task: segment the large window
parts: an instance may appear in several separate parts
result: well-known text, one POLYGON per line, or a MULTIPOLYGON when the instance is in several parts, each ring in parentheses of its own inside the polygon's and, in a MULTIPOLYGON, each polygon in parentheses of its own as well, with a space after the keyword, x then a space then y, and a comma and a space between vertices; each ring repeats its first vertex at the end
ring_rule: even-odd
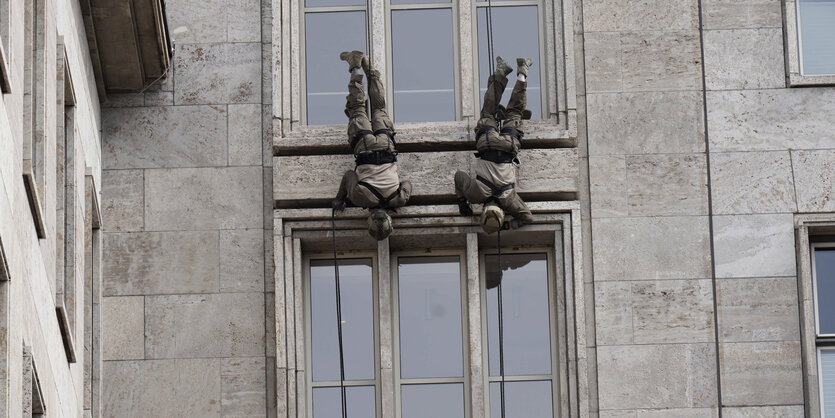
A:
MULTIPOLYGON (((438 0, 387 0, 383 1, 347 0, 299 0, 303 3, 301 20, 301 61, 303 65, 301 120, 308 125, 343 124, 347 121, 343 112, 348 81, 347 66, 338 60, 338 52, 348 50, 363 50, 376 60, 373 65, 383 71, 389 110, 395 122, 455 121, 465 118, 477 118, 489 74, 490 60, 487 47, 487 2, 475 0, 462 1, 438 0)), ((540 0, 509 0, 494 2, 492 15, 494 39, 494 54, 503 56, 515 69, 515 57, 532 57, 535 63, 528 76, 528 105, 535 119, 548 118, 543 110, 548 101, 556 101, 555 94, 544 94, 540 68, 549 59, 553 59, 554 51, 546 52, 544 46, 545 26, 553 26, 552 20, 544 18, 544 6, 540 0)), ((506 104, 515 80, 514 72, 503 99, 506 104)))
POLYGON ((835 75, 835 0, 797 0, 798 8, 798 24, 800 37, 801 59, 801 70, 803 75, 835 75))
POLYGON ((821 405, 821 416, 835 415, 835 306, 832 302, 835 298, 835 239, 831 242, 819 243, 812 244, 812 266, 813 286, 815 298, 815 311, 816 347, 821 405))

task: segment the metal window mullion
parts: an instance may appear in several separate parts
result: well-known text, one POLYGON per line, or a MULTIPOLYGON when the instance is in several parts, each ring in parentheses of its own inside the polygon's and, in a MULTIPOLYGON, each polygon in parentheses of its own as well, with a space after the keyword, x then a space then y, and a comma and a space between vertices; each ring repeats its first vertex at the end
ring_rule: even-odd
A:
POLYGON ((438 377, 416 378, 401 378, 400 380, 401 386, 406 385, 414 385, 437 384, 461 384, 466 383, 466 379, 465 375, 460 377, 438 377))
MULTIPOLYGON (((361 386, 376 386, 376 379, 361 379, 359 380, 346 380, 344 383, 345 387, 350 386, 354 387, 361 386)), ((321 381, 313 382, 312 385, 313 388, 338 388, 341 386, 340 381, 321 381)))
POLYGON ((399 10, 416 10, 439 9, 452 9, 453 7, 452 3, 437 3, 435 4, 415 4, 411 5, 405 4, 390 4, 390 11, 399 10))
POLYGON ((361 5, 354 6, 330 6, 318 7, 302 8, 302 12, 305 14, 310 13, 318 13, 341 12, 365 11, 367 6, 361 5))
MULTIPOLYGON (((505 382, 516 382, 539 381, 550 381, 553 385, 554 376, 549 374, 542 375, 506 375, 504 379, 505 382)), ((497 382, 501 382, 502 380, 501 376, 489 376, 489 382, 492 383, 497 382)))

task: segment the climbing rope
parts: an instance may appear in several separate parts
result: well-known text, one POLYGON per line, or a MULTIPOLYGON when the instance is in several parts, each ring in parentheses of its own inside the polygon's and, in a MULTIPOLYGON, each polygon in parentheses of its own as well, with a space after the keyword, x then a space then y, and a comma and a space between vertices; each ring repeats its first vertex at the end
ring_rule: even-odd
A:
MULTIPOLYGON (((486 22, 487 42, 487 46, 489 58, 488 62, 489 67, 488 84, 489 82, 489 77, 494 76, 495 72, 495 56, 493 36, 492 5, 492 0, 488 0, 488 4, 486 8, 486 22)), ((497 130, 501 131, 502 125, 502 120, 499 116, 498 108, 500 100, 500 93, 499 88, 494 78, 494 98, 493 111, 492 113, 497 125, 497 130)))
POLYGON ((497 233, 497 250, 499 282, 497 289, 498 309, 498 326, 499 348, 499 356, 500 386, 500 393, 501 399, 500 403, 501 411, 501 417, 505 418, 506 411, 505 392, 505 376, 504 361, 503 314, 502 282, 503 268, 501 260, 501 229, 497 233))
POLYGON ((335 279, 336 309, 337 323, 338 343, 340 362, 340 380, 342 411, 342 417, 347 418, 347 404, 345 380, 344 353, 343 343, 342 322, 341 295, 339 274, 337 252, 336 242, 335 213, 335 208, 332 212, 332 229, 333 259, 335 279))

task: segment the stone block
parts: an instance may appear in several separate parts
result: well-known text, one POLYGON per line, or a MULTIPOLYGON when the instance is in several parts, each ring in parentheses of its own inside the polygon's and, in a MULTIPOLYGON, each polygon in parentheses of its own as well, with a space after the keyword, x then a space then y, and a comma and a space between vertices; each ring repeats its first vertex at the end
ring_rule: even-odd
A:
POLYGON ((650 0, 638 3, 627 0, 618 0, 612 1, 600 0, 583 1, 583 25, 586 32, 597 32, 667 30, 698 29, 698 3, 693 0, 650 0))
POLYGON ((253 357, 249 358, 229 358, 221 360, 221 395, 222 417, 263 417, 266 413, 267 391, 266 384, 266 359, 262 357, 253 357))
POLYGON ((831 110, 835 104, 835 89, 824 88, 812 89, 774 89, 751 91, 735 91, 709 92, 707 97, 711 152, 740 151, 835 148, 835 119, 831 118, 831 110))
POLYGON ((600 34, 587 34, 586 39, 587 73, 587 92, 631 92, 677 90, 697 90, 701 88, 701 53, 699 45, 699 35, 697 31, 638 31, 600 34))
POLYGON ((261 91, 261 43, 216 43, 206 44, 178 45, 174 58, 175 103, 179 105, 188 104, 255 103, 260 103, 261 91))
POLYGON ((626 157, 626 168, 628 212, 630 216, 703 215, 707 215, 707 176, 705 158, 702 154, 681 155, 659 154, 660 155, 630 156, 626 157))
POLYGON ((593 219, 593 239, 595 243, 594 260, 595 281, 620 280, 675 279, 710 277, 710 253, 707 217, 686 216, 688 217, 619 218, 593 219))
POLYGON ((797 282, 795 277, 785 278, 724 279, 717 280, 717 298, 719 321, 720 341, 729 342, 755 342, 796 340, 800 338, 799 328, 797 282))
POLYGON ((628 344, 633 344, 633 315, 632 286, 631 282, 597 282, 594 287, 595 295, 594 299, 596 328, 595 329, 597 346, 628 344))
POLYGON ((227 0, 168 0, 166 4, 168 23, 172 36, 178 45, 183 45, 197 43, 219 43, 227 41, 227 21, 228 17, 227 0))
POLYGON ((246 356, 263 356, 265 352, 265 313, 263 293, 228 293, 224 294, 146 296, 146 358, 219 357, 246 356))
POLYGON ((690 92, 603 93, 587 95, 588 116, 589 154, 594 155, 625 154, 685 153, 704 152, 702 93, 690 92))
POLYGON ((801 349, 799 341, 787 342, 729 343, 720 343, 720 361, 722 372, 722 392, 723 404, 727 406, 772 405, 783 405, 802 404, 804 400, 801 361, 801 349))
POLYGON ((705 29, 764 28, 782 28, 782 13, 780 0, 704 0, 703 4, 704 20, 705 29))
POLYGON ((835 212, 835 180, 832 175, 835 171, 835 150, 820 150, 818 151, 792 151, 791 156, 798 203, 798 209, 802 212, 835 212))
POLYGON ((669 408, 671 409, 637 410, 636 413, 636 418, 666 418, 670 417, 681 418, 718 418, 718 412, 716 408, 669 408))
POLYGON ((264 230, 260 229, 250 230, 220 230, 220 292, 239 292, 264 291, 264 230))
POLYGON ((729 418, 805 418, 804 405, 789 405, 787 406, 768 406, 746 407, 729 407, 723 408, 723 416, 729 418))
POLYGON ((792 162, 788 151, 773 152, 711 153, 711 162, 712 198, 714 213, 722 214, 784 213, 796 211, 795 193, 792 176, 792 162))
POLYGON ((144 359, 144 296, 128 296, 126 297, 102 297, 102 356, 104 360, 139 360, 144 359))
POLYGON ((783 51, 783 32, 781 28, 712 30, 704 32, 706 80, 708 90, 728 90, 782 88, 786 88, 785 69, 785 59, 783 51))
POLYGON ((629 212, 627 193, 626 162, 627 158, 623 156, 591 156, 589 160, 589 170, 592 214, 595 218, 607 217, 617 217, 628 216, 629 212))
POLYGON ((227 0, 226 11, 228 13, 227 22, 227 42, 261 42, 261 0, 227 0))
POLYGON ((219 291, 219 248, 217 231, 188 231, 178 232, 106 233, 103 238, 103 247, 105 254, 103 269, 103 294, 110 296, 119 295, 189 293, 200 293, 215 292, 219 291))
POLYGON ((103 409, 107 417, 178 417, 183 416, 206 417, 221 417, 221 386, 220 359, 174 359, 169 360, 117 361, 104 361, 102 373, 103 409))
MULTIPOLYGON (((332 199, 336 193, 344 171, 354 168, 354 160, 352 155, 315 155, 313 156, 285 156, 275 157, 277 169, 274 174, 273 194, 277 200, 332 199)), ((454 195, 453 175, 458 170, 471 171, 475 159, 470 151, 455 152, 421 153, 402 153, 398 155, 398 170, 401 174, 401 181, 410 180, 413 185, 413 196, 454 195)), ((576 149, 533 149, 524 151, 519 155, 522 162, 520 180, 517 185, 517 190, 521 193, 542 192, 577 192, 578 160, 576 149)))
POLYGON ((601 410, 710 407, 716 404, 715 352, 713 344, 672 344, 668 345, 642 345, 598 347, 598 371, 599 401, 601 410))
POLYGON ((149 91, 144 93, 145 99, 145 106, 170 106, 174 105, 173 96, 173 91, 149 91))
POLYGON ((261 165, 262 161, 262 139, 261 106, 257 104, 228 105, 229 117, 229 165, 261 165))
POLYGON ((753 215, 719 216, 714 217, 714 235, 716 276, 720 278, 745 277, 767 277, 794 276, 796 271, 794 240, 793 218, 792 214, 777 214, 773 215, 753 215))
POLYGON ((632 282, 632 319, 635 344, 713 342, 714 338, 713 304, 712 287, 710 280, 698 280, 640 281, 632 282))
POLYGON ((105 168, 149 168, 223 166, 227 161, 227 113, 225 107, 209 106, 160 106, 154 107, 109 109, 102 112, 103 163, 105 168))
POLYGON ((223 229, 254 229, 263 227, 262 214, 262 167, 228 167, 226 168, 194 168, 147 170, 145 177, 145 230, 223 229))
POLYGON ((142 231, 144 227, 144 189, 143 180, 144 174, 142 170, 102 170, 102 177, 101 191, 102 229, 109 232, 142 231))

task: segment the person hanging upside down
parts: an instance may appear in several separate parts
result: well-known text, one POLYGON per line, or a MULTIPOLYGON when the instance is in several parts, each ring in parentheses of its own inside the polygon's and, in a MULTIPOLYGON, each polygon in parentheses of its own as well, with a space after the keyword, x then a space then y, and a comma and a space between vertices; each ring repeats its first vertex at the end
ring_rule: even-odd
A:
POLYGON ((476 177, 472 178, 468 173, 461 171, 455 173, 454 181, 460 214, 471 217, 473 213, 470 203, 484 204, 484 209, 481 216, 480 223, 485 232, 490 233, 503 229, 517 228, 534 221, 530 210, 515 190, 517 157, 523 136, 522 125, 523 115, 529 118, 526 112, 526 77, 533 60, 526 58, 517 58, 517 79, 508 104, 503 126, 499 131, 499 122, 496 118, 496 110, 508 81, 506 75, 513 71, 501 57, 496 57, 497 66, 494 74, 490 76, 479 121, 475 129, 476 135, 477 160, 475 169, 476 177), (514 217, 512 221, 505 221, 505 211, 514 217))
POLYGON ((370 210, 368 221, 368 233, 379 241, 389 236, 393 230, 391 218, 386 210, 405 206, 411 194, 412 186, 409 181, 400 182, 396 164, 395 133, 392 122, 387 113, 383 84, 378 71, 370 67, 369 59, 361 51, 341 52, 340 59, 349 63, 350 79, 345 112, 349 119, 347 132, 349 141, 355 156, 356 169, 345 171, 337 195, 332 204, 333 209, 343 211, 347 202, 370 210), (367 114, 365 96, 360 69, 368 76, 368 90, 372 117, 370 121, 367 114))

